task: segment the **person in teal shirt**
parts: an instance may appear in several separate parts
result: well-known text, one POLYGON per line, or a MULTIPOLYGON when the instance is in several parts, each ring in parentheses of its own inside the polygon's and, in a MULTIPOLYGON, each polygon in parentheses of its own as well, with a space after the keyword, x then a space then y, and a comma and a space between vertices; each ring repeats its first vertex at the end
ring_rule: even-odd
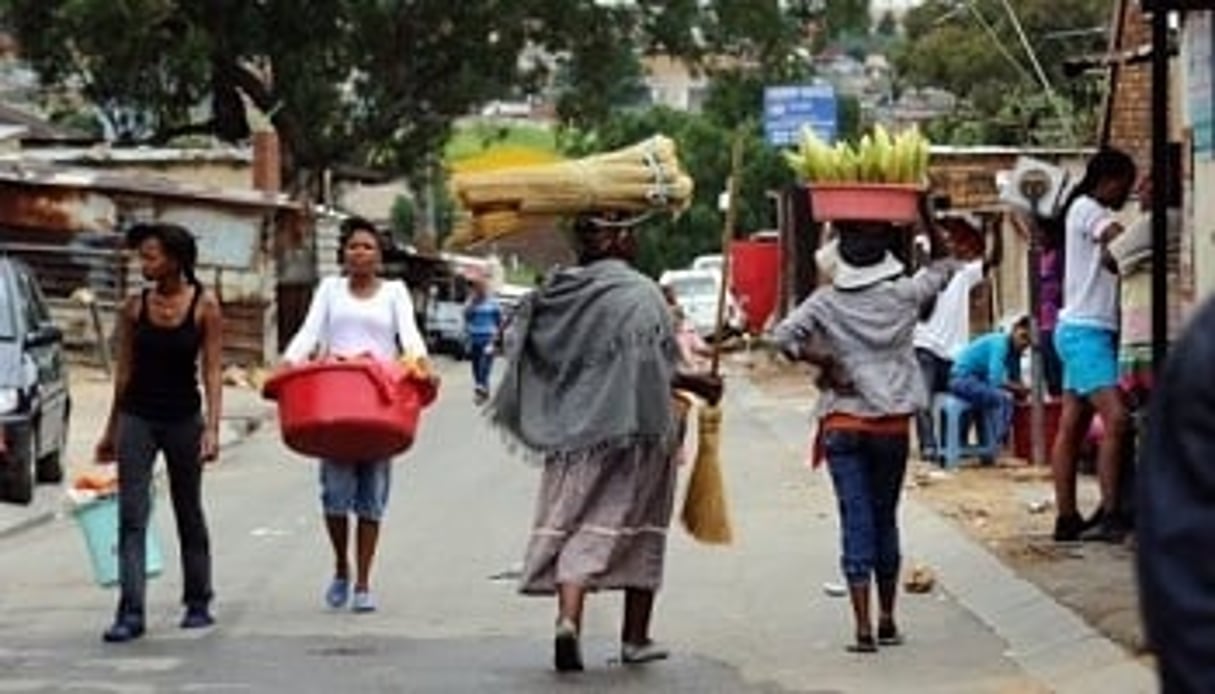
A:
POLYGON ((1004 445, 1011 429, 1015 400, 1026 396, 1027 390, 1020 380, 1020 357, 1031 341, 1029 316, 1023 316, 1015 322, 1010 332, 994 332, 975 339, 960 352, 951 371, 950 392, 989 418, 997 443, 1004 445))

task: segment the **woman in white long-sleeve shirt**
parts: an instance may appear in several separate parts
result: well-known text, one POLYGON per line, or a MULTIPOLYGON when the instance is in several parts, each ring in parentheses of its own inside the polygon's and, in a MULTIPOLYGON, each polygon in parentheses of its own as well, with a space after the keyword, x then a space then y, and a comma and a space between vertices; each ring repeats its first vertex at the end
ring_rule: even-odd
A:
MULTIPOLYGON (((384 239, 369 221, 352 217, 342 224, 338 257, 344 275, 322 279, 314 295, 305 322, 282 356, 285 365, 297 364, 315 356, 344 357, 370 356, 383 361, 394 360, 401 356, 426 357, 426 348, 416 324, 410 292, 402 281, 380 279, 384 239)), ((388 500, 391 480, 390 459, 363 461, 321 460, 320 483, 326 524, 335 559, 334 575, 325 593, 325 603, 336 610, 350 604, 355 612, 370 612, 376 608, 368 582, 378 540, 380 522, 388 500), (349 516, 357 516, 356 551, 356 572, 352 599, 348 550, 350 529, 349 516)))

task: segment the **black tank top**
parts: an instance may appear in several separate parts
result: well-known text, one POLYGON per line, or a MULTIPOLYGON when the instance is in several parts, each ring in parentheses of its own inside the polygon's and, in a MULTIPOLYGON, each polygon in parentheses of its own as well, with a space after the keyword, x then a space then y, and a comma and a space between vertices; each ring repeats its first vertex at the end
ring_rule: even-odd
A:
POLYGON ((195 284, 193 296, 184 318, 178 325, 171 327, 158 326, 150 320, 148 308, 148 289, 143 291, 139 315, 133 330, 131 375, 123 399, 122 410, 129 414, 154 421, 176 421, 196 416, 202 411, 197 372, 202 333, 197 324, 196 308, 202 293, 202 286, 195 284))

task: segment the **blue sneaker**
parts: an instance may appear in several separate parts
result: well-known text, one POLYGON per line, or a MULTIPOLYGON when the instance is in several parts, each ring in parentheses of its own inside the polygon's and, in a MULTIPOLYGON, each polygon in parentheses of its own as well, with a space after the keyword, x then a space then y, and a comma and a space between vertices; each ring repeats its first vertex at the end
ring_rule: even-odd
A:
POLYGON ((368 590, 356 590, 353 595, 352 607, 352 611, 358 613, 367 613, 376 611, 377 607, 370 591, 368 590))
POLYGON ((108 643, 125 643, 140 638, 144 632, 144 628, 143 623, 119 619, 108 629, 103 634, 103 640, 108 643))
POLYGON ((187 609, 180 623, 180 628, 185 629, 199 629, 211 627, 215 622, 214 618, 206 607, 192 607, 187 609))
POLYGON ((345 607, 350 597, 350 584, 348 579, 342 578, 334 578, 330 584, 325 594, 325 600, 328 606, 334 609, 339 609, 345 607))

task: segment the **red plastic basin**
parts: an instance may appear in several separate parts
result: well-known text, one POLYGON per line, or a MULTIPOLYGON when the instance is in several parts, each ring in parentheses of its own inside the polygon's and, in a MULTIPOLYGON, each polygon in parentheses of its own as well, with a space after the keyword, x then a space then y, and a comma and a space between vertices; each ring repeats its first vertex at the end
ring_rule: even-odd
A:
POLYGON ((911 185, 848 183, 823 183, 810 185, 811 212, 815 222, 836 221, 914 223, 919 218, 919 201, 924 191, 919 187, 911 185))
POLYGON ((300 454, 339 462, 360 463, 381 460, 408 450, 414 442, 421 410, 435 400, 437 393, 431 382, 412 377, 396 363, 360 359, 343 361, 324 361, 291 368, 276 375, 267 382, 263 394, 277 402, 281 433, 287 446, 300 454))

